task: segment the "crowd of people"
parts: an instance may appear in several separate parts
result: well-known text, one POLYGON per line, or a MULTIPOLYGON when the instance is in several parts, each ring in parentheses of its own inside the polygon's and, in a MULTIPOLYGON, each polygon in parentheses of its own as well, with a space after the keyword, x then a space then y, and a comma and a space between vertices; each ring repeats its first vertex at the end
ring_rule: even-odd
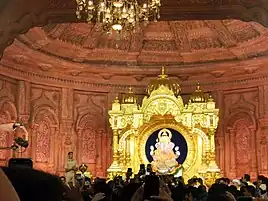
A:
POLYGON ((207 186, 201 178, 195 177, 185 182, 183 177, 174 178, 172 175, 158 176, 152 172, 142 171, 133 176, 131 171, 128 171, 124 180, 120 175, 109 181, 103 178, 97 178, 93 179, 82 175, 76 175, 75 182, 71 181, 67 182, 65 176, 59 177, 29 168, 15 167, 1 167, 2 171, 9 181, 3 184, 3 175, 0 179, 0 192, 6 196, 0 195, 0 200, 7 201, 71 201, 151 201, 231 201, 247 201, 257 199, 267 199, 267 189, 268 181, 266 177, 262 176, 258 176, 256 182, 252 182, 249 175, 244 175, 244 177, 238 180, 230 180, 226 178, 221 178, 215 181, 214 185, 207 186), (10 196, 13 198, 8 198, 8 194, 16 193, 18 196, 10 196), (15 191, 9 190, 14 187, 15 191), (11 185, 6 184, 9 182, 11 185))

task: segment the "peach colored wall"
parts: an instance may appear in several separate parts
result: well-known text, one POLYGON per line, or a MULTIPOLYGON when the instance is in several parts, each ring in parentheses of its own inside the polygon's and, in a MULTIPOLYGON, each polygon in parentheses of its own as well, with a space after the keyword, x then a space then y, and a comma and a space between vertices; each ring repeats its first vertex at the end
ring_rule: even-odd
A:
MULTIPOLYGON (((9 80, 0 79, 0 123, 4 123, 16 120, 18 116, 23 118, 23 122, 29 122, 26 126, 30 134, 30 146, 27 152, 23 153, 23 157, 31 157, 36 168, 55 173, 63 172, 64 164, 68 151, 73 151, 79 164, 86 163, 94 175, 103 176, 106 174, 106 170, 110 163, 111 157, 111 135, 108 126, 107 114, 108 102, 108 94, 74 90, 65 88, 46 87, 41 85, 32 84, 23 81, 9 80)), ((0 146, 3 147, 11 145, 13 137, 12 133, 0 133, 0 146)), ((0 152, 0 165, 6 164, 7 160, 11 155, 11 151, 1 151, 0 152)))
MULTIPOLYGON (((89 164, 89 168, 96 176, 104 176, 111 161, 111 132, 108 125, 107 111, 116 93, 106 93, 86 91, 80 91, 69 88, 60 88, 34 84, 28 82, 11 79, 2 76, 0 80, 0 122, 3 123, 14 120, 18 117, 22 117, 24 122, 28 122, 27 127, 30 134, 30 146, 26 153, 22 157, 31 157, 36 168, 55 173, 62 173, 67 152, 74 151, 77 162, 89 164)), ((230 178, 240 177, 245 173, 250 173, 254 178, 258 174, 263 174, 268 176, 268 156, 267 152, 268 144, 267 134, 268 129, 266 117, 268 112, 267 101, 268 85, 259 85, 261 86, 244 89, 239 89, 214 91, 213 96, 217 99, 217 104, 220 109, 220 123, 217 131, 216 140, 216 150, 218 163, 223 173, 230 178)), ((12 142, 12 133, 0 133, 0 146, 9 146, 12 142)), ((11 151, 2 151, 0 153, 0 164, 4 166, 11 155, 11 151)))

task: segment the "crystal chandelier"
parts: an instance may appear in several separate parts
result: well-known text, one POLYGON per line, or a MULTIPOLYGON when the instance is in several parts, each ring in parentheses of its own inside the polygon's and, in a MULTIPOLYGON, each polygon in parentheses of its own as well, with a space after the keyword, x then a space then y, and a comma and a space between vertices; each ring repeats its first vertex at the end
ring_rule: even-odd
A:
POLYGON ((78 19, 85 18, 89 22, 94 22, 101 23, 104 30, 108 32, 114 30, 120 33, 123 29, 126 30, 132 30, 139 25, 140 22, 144 22, 145 26, 152 18, 156 22, 160 17, 160 7, 161 5, 160 0, 93 0, 76 0, 77 4, 77 9, 76 14, 78 19), (144 1, 141 4, 140 1, 144 1))

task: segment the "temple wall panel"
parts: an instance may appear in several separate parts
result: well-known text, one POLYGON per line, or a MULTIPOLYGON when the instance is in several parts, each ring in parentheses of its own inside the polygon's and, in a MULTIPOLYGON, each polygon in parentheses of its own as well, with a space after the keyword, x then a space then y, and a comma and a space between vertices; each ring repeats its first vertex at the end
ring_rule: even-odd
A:
MULTIPOLYGON (((41 85, 19 80, 10 79, 1 75, 0 84, 0 123, 15 121, 20 118, 26 123, 26 127, 30 135, 30 146, 25 153, 16 156, 30 157, 32 158, 36 168, 59 174, 63 174, 64 170, 64 165, 68 151, 73 151, 79 164, 86 163, 93 174, 99 176, 105 176, 106 170, 109 166, 111 162, 112 148, 112 132, 109 127, 107 111, 111 108, 111 104, 115 97, 119 95, 122 90, 112 89, 110 93, 108 90, 100 92, 91 88, 87 90, 77 90, 68 86, 49 86, 41 85)), ((250 173, 254 178, 258 174, 264 174, 268 177, 268 141, 267 137, 268 135, 267 100, 267 94, 268 86, 259 84, 261 85, 247 88, 238 88, 214 90, 213 95, 220 110, 220 120, 215 139, 217 163, 221 169, 223 174, 231 178, 240 177, 245 173, 250 173)), ((13 138, 13 134, 1 132, 0 139, 0 147, 6 147, 11 145, 13 138)), ((0 150, 0 164, 4 166, 12 155, 11 150, 0 150)), ((185 103, 189 95, 186 94, 183 96, 185 103)))
MULTIPOLYGON (((63 174, 64 170, 64 164, 67 158, 67 153, 72 150, 79 164, 86 163, 93 174, 99 176, 105 176, 106 170, 110 164, 111 160, 111 133, 108 127, 107 111, 108 105, 108 93, 88 92, 76 91, 72 89, 68 88, 50 87, 42 85, 32 84, 27 82, 14 80, 1 77, 0 82, 0 123, 15 122, 19 118, 26 124, 25 126, 30 135, 29 139, 30 145, 28 149, 23 153, 16 153, 16 157, 29 157, 33 159, 35 168, 58 174, 63 174)), ((7 147, 12 145, 14 133, 0 132, 0 147, 7 147)), ((12 155, 11 150, 0 150, 0 165, 6 165, 8 160, 12 155)))

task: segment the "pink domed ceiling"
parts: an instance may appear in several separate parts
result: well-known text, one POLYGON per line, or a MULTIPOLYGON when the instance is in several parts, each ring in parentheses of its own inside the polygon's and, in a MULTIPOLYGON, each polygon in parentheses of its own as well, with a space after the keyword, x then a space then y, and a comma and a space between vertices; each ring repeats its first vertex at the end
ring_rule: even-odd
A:
POLYGON ((43 27, 32 28, 28 33, 18 36, 13 45, 6 49, 2 63, 22 70, 54 76, 62 76, 69 79, 80 80, 91 82, 140 85, 146 85, 149 79, 159 73, 160 66, 166 65, 170 76, 178 78, 182 81, 193 80, 212 80, 216 78, 238 75, 244 76, 257 70, 261 71, 267 60, 266 56, 268 49, 267 41, 268 35, 267 28, 255 22, 244 22, 237 20, 207 20, 203 21, 163 21, 149 24, 143 31, 132 33, 124 33, 119 37, 115 34, 107 34, 103 32, 100 26, 91 24, 79 23, 50 24, 43 27))
POLYGON ((137 33, 124 33, 120 36, 113 34, 107 34, 103 32, 100 26, 96 25, 83 23, 73 24, 56 24, 48 25, 42 28, 35 28, 31 30, 26 34, 18 38, 19 41, 26 44, 30 47, 49 55, 80 63, 99 64, 111 64, 133 66, 158 66, 163 64, 174 65, 223 61, 230 61, 250 58, 266 54, 268 47, 262 43, 268 38, 268 30, 257 23, 248 23, 236 20, 220 20, 208 21, 164 21, 156 23, 152 23, 143 30, 137 31, 137 33), (257 48, 250 48, 255 45, 257 48))

